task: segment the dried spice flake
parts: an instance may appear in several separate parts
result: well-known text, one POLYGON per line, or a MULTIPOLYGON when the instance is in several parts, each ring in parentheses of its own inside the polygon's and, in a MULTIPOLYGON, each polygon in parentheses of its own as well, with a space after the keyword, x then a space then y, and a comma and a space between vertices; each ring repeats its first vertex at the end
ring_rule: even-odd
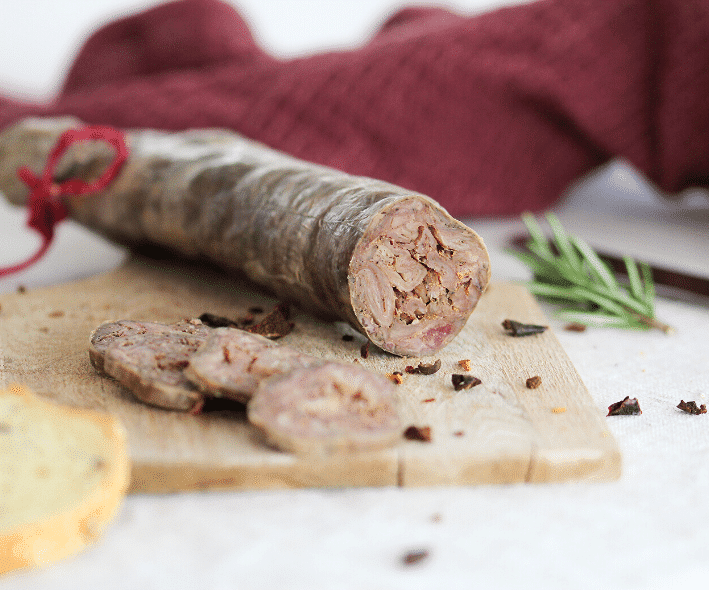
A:
POLYGON ((346 342, 350 342, 354 340, 354 336, 350 334, 345 334, 342 336, 342 340, 346 342))
POLYGON ((566 411, 566 407, 561 406, 557 407, 554 407, 551 409, 552 413, 558 414, 567 412, 566 411))
POLYGON ((586 331, 587 327, 586 325, 578 322, 573 322, 566 324, 564 328, 567 331, 578 332, 582 332, 586 331))
POLYGON ((236 322, 228 318, 207 312, 203 312, 198 318, 204 325, 215 328, 222 327, 229 327, 238 328, 239 326, 236 322))
POLYGON ((696 402, 694 401, 685 402, 683 399, 676 407, 683 411, 690 414, 697 415, 707 413, 706 405, 704 404, 697 406, 696 402))
POLYGON ((607 416, 624 415, 637 415, 642 414, 637 398, 630 398, 627 396, 622 400, 612 404, 608 407, 608 412, 607 416))
POLYGON ((542 380, 540 376, 537 375, 526 379, 526 387, 529 389, 534 389, 538 388, 541 384, 542 380))
POLYGON ((415 550, 405 553, 402 557, 402 563, 407 566, 416 564, 427 558, 429 555, 429 551, 424 549, 419 550, 415 550))
POLYGON ((423 403, 430 403, 435 401, 435 398, 428 398, 423 400, 423 403))
POLYGON ((53 311, 48 314, 48 317, 53 318, 59 318, 64 316, 66 312, 59 310, 55 311, 53 311))
POLYGON ((454 374, 451 377, 452 383, 455 390, 458 391, 471 388, 476 386, 482 383, 481 379, 470 375, 454 374))
POLYGON ((419 363, 417 367, 410 366, 410 365, 405 368, 405 371, 410 374, 416 374, 431 375, 437 372, 441 367, 441 360, 437 359, 434 363, 427 364, 423 363, 419 363))
POLYGON ((465 371, 470 371, 472 368, 470 359, 464 359, 458 361, 458 365, 465 371))
POLYGON ((388 378, 396 384, 399 385, 403 382, 403 374, 399 371, 395 371, 395 372, 388 374, 387 375, 388 378))
POLYGON ((512 337, 519 337, 532 335, 541 333, 547 330, 549 326, 544 326, 532 324, 527 324, 514 320, 506 319, 502 322, 502 326, 512 337))
POLYGON ((249 332, 261 335, 273 340, 280 338, 290 333, 294 327, 294 323, 289 321, 290 315, 290 309, 287 305, 279 304, 258 323, 252 326, 248 330, 249 332))
POLYGON ((365 359, 369 357, 370 342, 368 341, 362 345, 360 349, 360 354, 363 359, 365 359))
POLYGON ((426 442, 431 442, 431 428, 428 426, 418 427, 420 426, 410 425, 404 432, 404 437, 408 440, 426 442))
POLYGON ((237 319, 237 323, 238 327, 244 329, 253 324, 255 320, 255 316, 250 313, 237 319))

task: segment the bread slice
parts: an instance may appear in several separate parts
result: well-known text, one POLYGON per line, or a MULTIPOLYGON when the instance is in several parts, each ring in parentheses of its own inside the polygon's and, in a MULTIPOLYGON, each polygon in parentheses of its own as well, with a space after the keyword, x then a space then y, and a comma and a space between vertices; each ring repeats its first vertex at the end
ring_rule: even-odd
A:
POLYGON ((21 386, 11 386, 8 390, 0 391, 0 573, 20 568, 49 564, 80 550, 99 536, 115 515, 129 485, 130 467, 124 430, 116 419, 97 412, 61 406, 42 400, 21 386))

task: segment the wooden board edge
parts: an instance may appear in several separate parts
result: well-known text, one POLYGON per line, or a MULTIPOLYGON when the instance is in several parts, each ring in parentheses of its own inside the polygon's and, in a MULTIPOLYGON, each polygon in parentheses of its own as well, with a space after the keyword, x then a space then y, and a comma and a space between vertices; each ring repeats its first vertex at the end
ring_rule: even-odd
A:
POLYGON ((622 474, 622 456, 620 450, 615 446, 610 446, 605 449, 581 449, 560 451, 548 450, 533 453, 527 483, 557 483, 575 481, 584 481, 607 482, 619 480, 622 474), (573 450, 573 458, 570 457, 573 450))
POLYGON ((399 468, 396 451, 372 454, 366 453, 350 456, 345 460, 340 456, 335 456, 322 461, 307 461, 291 456, 276 464, 261 464, 230 466, 183 464, 179 467, 137 462, 132 466, 129 494, 151 493, 149 494, 214 490, 250 490, 359 487, 378 487, 395 486, 399 485, 399 468))

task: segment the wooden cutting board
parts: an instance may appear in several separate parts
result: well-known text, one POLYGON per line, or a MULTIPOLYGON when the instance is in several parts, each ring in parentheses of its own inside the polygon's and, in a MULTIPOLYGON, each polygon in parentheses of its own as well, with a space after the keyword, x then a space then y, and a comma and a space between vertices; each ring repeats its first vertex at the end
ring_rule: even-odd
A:
POLYGON ((295 329, 280 341, 317 356, 354 362, 384 374, 440 358, 443 367, 433 375, 406 374, 398 387, 404 424, 431 427, 432 442, 402 440, 396 447, 382 452, 353 454, 326 460, 308 460, 268 448, 245 419, 245 412, 239 406, 215 408, 197 416, 148 407, 135 400, 127 390, 94 372, 87 354, 89 333, 101 322, 123 318, 171 322, 208 312, 232 318, 243 317, 253 305, 270 310, 276 302, 247 284, 206 267, 135 257, 119 270, 76 283, 6 295, 0 298, 0 387, 18 382, 60 403, 106 411, 119 417, 126 428, 133 465, 132 492, 163 492, 212 488, 284 488, 318 486, 414 486, 616 479, 620 474, 620 453, 602 415, 552 332, 519 339, 506 334, 500 324, 505 318, 544 324, 547 320, 531 295, 521 285, 493 282, 461 334, 436 357, 403 360, 372 347, 366 360, 360 353, 364 338, 345 324, 321 322, 301 313, 294 316, 295 329), (470 390, 454 391, 450 375, 463 372, 457 361, 471 359, 471 373, 483 382, 470 390), (527 389, 526 378, 539 374, 543 383, 538 389, 527 389), (353 341, 342 340, 343 334, 355 334, 353 341))

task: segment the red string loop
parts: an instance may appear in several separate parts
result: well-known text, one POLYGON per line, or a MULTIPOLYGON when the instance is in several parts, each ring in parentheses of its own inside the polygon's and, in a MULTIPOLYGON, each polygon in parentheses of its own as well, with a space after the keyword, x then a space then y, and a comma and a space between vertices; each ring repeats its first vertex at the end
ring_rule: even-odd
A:
POLYGON ((41 176, 37 176, 28 167, 22 167, 17 170, 18 177, 30 188, 27 204, 29 211, 27 226, 41 234, 43 242, 38 251, 28 259, 21 263, 10 267, 0 268, 0 276, 5 276, 25 269, 41 258, 47 251, 53 239, 55 226, 67 217, 69 211, 63 199, 66 196, 87 195, 101 190, 108 186, 118 174, 128 156, 128 150, 123 133, 115 128, 104 126, 90 126, 79 129, 68 130, 61 135, 49 156, 41 176), (84 140, 104 141, 113 147, 116 153, 114 159, 98 179, 90 182, 75 178, 59 183, 54 182, 54 176, 56 165, 69 147, 73 144, 84 140))

